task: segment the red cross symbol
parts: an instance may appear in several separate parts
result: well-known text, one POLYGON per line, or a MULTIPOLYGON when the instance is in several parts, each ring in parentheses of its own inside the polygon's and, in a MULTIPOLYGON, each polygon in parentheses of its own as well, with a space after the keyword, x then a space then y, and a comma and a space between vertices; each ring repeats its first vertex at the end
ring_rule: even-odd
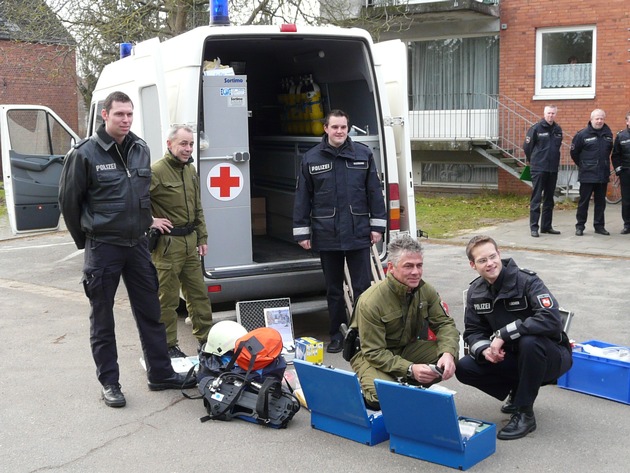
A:
POLYGON ((239 195, 243 186, 243 177, 241 171, 235 166, 231 164, 221 164, 223 165, 218 165, 211 169, 208 176, 208 185, 210 193, 219 200, 231 200, 239 195))

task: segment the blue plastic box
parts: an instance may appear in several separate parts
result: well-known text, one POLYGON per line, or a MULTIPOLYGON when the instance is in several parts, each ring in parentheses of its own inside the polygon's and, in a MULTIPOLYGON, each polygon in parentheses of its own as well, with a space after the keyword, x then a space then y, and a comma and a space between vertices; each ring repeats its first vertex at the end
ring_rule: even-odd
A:
POLYGON ((377 379, 375 384, 384 419, 386 428, 390 436, 390 450, 396 453, 462 470, 466 470, 494 453, 496 449, 496 426, 492 423, 458 416, 452 393, 428 390, 377 379), (460 420, 478 423, 481 430, 467 439, 462 438, 459 424, 460 420))
MULTIPOLYGON (((594 356, 584 352, 573 351, 573 367, 558 380, 558 387, 584 393, 623 403, 630 404, 630 362, 611 359, 594 356)), ((601 348, 617 346, 596 340, 592 340, 581 343, 601 348)))
POLYGON ((308 407, 311 412, 311 426, 316 429, 340 436, 370 446, 386 441, 389 437, 385 427, 385 422, 381 411, 366 410, 359 382, 355 373, 343 370, 311 363, 303 360, 295 359, 294 364, 308 407))

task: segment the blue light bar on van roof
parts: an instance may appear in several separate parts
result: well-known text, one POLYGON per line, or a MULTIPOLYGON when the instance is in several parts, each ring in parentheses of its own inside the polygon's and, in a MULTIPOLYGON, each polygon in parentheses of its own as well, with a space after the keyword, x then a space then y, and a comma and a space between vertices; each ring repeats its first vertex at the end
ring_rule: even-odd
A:
POLYGON ((210 0, 210 25, 230 25, 229 14, 228 0, 210 0))
POLYGON ((120 59, 122 59, 131 55, 132 51, 132 43, 120 43, 120 59))

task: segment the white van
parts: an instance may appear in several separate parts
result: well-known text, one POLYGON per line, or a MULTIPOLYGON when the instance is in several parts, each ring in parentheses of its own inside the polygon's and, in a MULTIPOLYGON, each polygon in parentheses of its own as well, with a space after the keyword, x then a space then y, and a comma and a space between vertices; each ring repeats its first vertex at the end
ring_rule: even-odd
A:
MULTIPOLYGON (((105 66, 95 88, 89 117, 88 136, 101 124, 100 110, 107 94, 118 89, 128 94, 135 104, 133 131, 148 142, 154 160, 160 159, 165 150, 166 134, 170 124, 189 124, 195 131, 195 162, 202 184, 202 199, 209 236, 209 253, 204 259, 205 276, 212 303, 291 296, 294 310, 298 295, 321 294, 325 287, 318 256, 297 246, 292 237, 292 213, 295 184, 302 154, 321 140, 321 108, 318 114, 304 110, 320 100, 316 93, 306 97, 303 88, 295 90, 301 79, 309 85, 309 91, 320 91, 323 113, 339 108, 348 113, 355 128, 352 139, 370 146, 380 172, 389 218, 385 243, 400 231, 416 234, 415 212, 409 132, 405 125, 408 114, 407 95, 406 46, 398 40, 374 45, 368 32, 356 28, 284 26, 204 26, 162 42, 156 38, 135 45, 131 55, 105 66), (218 62, 231 68, 215 68, 218 62)), ((386 256, 382 245, 381 258, 386 256)))

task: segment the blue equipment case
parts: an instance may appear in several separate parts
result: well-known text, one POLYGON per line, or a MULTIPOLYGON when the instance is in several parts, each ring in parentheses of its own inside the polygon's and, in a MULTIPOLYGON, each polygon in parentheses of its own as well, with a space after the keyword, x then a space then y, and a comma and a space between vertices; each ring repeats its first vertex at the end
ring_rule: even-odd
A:
POLYGON ((383 380, 376 380, 375 384, 387 430, 390 435, 390 451, 458 469, 465 470, 496 452, 496 425, 488 422, 459 417, 456 412, 453 394, 414 387, 383 380), (459 419, 472 421, 486 427, 466 440, 462 439, 459 426, 459 419))
POLYGON ((372 411, 366 409, 358 380, 355 373, 315 364, 302 360, 295 359, 294 364, 308 407, 311 412, 311 427, 371 446, 383 442, 389 438, 381 411, 372 411))

